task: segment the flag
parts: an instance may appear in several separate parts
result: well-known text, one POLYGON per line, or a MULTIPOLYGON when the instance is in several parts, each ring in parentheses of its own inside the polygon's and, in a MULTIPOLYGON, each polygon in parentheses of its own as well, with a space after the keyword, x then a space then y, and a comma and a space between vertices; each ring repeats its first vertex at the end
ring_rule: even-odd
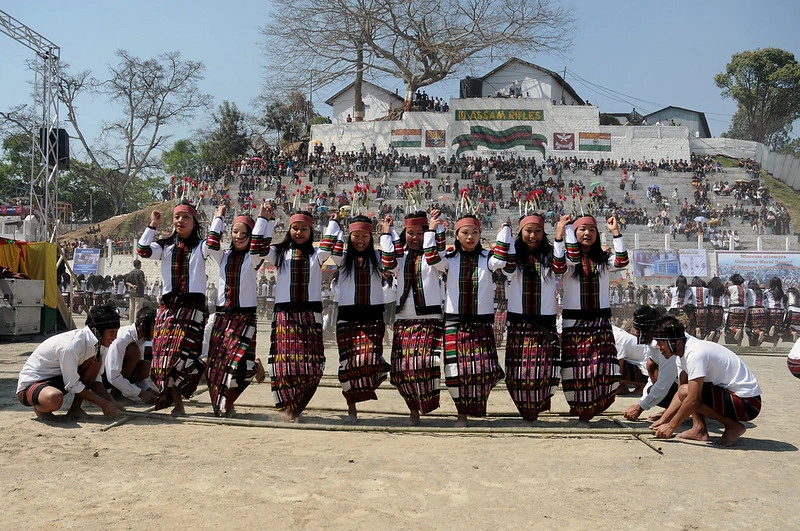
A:
POLYGON ((422 139, 422 129, 396 129, 391 131, 391 146, 394 148, 411 148, 415 147, 417 148, 421 147, 422 139))
POLYGON ((553 148, 555 150, 566 150, 573 151, 575 148, 575 133, 554 133, 553 148))
POLYGON ((452 144, 459 144, 455 155, 459 156, 464 151, 476 150, 479 145, 492 150, 503 150, 512 148, 516 146, 521 146, 526 150, 537 150, 544 156, 546 139, 542 134, 534 134, 530 126, 521 125, 498 131, 484 126, 470 126, 470 134, 462 134, 452 140, 452 144))
POLYGON ((611 133, 601 133, 579 132, 579 151, 600 151, 611 152, 611 133))

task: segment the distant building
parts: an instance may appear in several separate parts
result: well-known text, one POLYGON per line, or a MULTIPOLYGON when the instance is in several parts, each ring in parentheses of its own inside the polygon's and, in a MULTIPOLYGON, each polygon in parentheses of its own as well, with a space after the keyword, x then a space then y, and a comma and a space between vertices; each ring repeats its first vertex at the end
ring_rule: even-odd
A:
MULTIPOLYGON (((385 117, 392 109, 404 106, 404 98, 394 93, 367 81, 362 81, 362 99, 364 103, 364 121, 370 121, 385 117)), ((355 121, 355 98, 354 87, 355 83, 352 83, 324 102, 333 107, 332 120, 333 124, 347 123, 348 114, 355 121)))
POLYGON ((709 126, 704 113, 680 107, 673 106, 669 106, 645 116, 649 125, 656 125, 660 119, 663 125, 681 125, 686 127, 689 131, 690 136, 698 138, 712 138, 709 126))
POLYGON ((573 105, 585 105, 584 101, 570 85, 557 73, 529 62, 516 58, 512 58, 480 78, 472 78, 480 80, 481 88, 481 97, 517 97, 535 99, 546 99, 556 104, 573 105))

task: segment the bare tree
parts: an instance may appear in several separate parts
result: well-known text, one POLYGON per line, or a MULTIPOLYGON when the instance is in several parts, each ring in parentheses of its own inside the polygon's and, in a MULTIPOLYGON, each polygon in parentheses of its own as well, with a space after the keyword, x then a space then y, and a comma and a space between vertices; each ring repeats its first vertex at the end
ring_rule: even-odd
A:
POLYGON ((70 75, 63 66, 59 95, 67 110, 67 120, 72 126, 89 160, 88 164, 83 167, 89 180, 99 186, 111 191, 115 214, 121 213, 125 205, 126 191, 136 180, 147 176, 161 165, 157 153, 171 136, 165 132, 165 127, 189 120, 197 110, 209 108, 211 97, 199 91, 198 82, 203 79, 204 65, 200 62, 184 60, 179 52, 169 52, 152 59, 141 60, 120 49, 116 54, 119 60, 117 64, 109 66, 109 78, 102 80, 92 78, 89 70, 70 75), (99 138, 91 143, 85 136, 79 123, 78 98, 87 93, 105 96, 122 109, 120 118, 103 124, 99 138))
POLYGON ((296 83, 298 79, 316 77, 318 85, 363 72, 403 79, 406 86, 406 107, 410 104, 417 89, 438 82, 479 62, 516 55, 523 57, 543 51, 563 52, 570 47, 574 22, 569 12, 557 5, 553 0, 345 0, 274 0, 277 8, 275 21, 261 30, 267 39, 265 50, 273 65, 283 64, 284 68, 273 71, 286 84, 296 83), (286 75, 290 71, 297 75, 286 75))

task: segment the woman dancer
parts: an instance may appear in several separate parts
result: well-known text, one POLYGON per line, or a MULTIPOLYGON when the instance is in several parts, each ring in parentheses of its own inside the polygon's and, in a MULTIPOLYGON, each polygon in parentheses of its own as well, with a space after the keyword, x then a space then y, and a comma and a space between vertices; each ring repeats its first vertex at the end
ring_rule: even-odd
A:
POLYGON ((732 284, 728 286, 729 310, 725 325, 725 343, 731 344, 734 343, 740 346, 742 341, 746 319, 747 311, 747 298, 753 296, 751 292, 746 287, 744 278, 738 273, 730 276, 729 280, 732 284))
POLYGON ((424 248, 427 262, 441 272, 447 272, 445 307, 445 381, 458 411, 457 427, 467 426, 467 416, 482 417, 486 415, 486 405, 491 389, 505 376, 498 360, 493 326, 494 310, 492 271, 502 268, 503 262, 492 257, 480 244, 481 227, 479 219, 472 215, 463 216, 456 223, 455 232, 456 238, 454 252, 445 254, 437 244, 436 233, 444 229, 444 221, 438 215, 430 220, 430 229, 425 234, 424 248))
POLYGON ((222 252, 220 243, 224 225, 225 205, 220 205, 215 212, 208 238, 209 254, 219 265, 219 287, 214 324, 211 333, 206 376, 213 409, 216 416, 233 417, 235 400, 242 394, 256 375, 260 362, 256 356, 257 298, 257 277, 256 272, 262 261, 260 257, 266 254, 274 225, 274 215, 270 206, 262 204, 257 222, 245 215, 235 216, 231 230, 231 248, 222 252))
POLYGON ((785 333, 786 327, 786 315, 784 302, 786 297, 782 285, 781 279, 777 277, 771 277, 768 288, 764 293, 765 303, 768 314, 767 324, 768 328, 765 340, 772 342, 775 347, 785 333))
MULTIPOLYGON (((289 220, 289 229, 283 241, 272 245, 266 260, 276 268, 275 301, 268 363, 274 401, 277 409, 284 412, 287 421, 296 422, 315 393, 323 375, 325 364, 322 323, 322 266, 334 250, 337 244, 335 235, 326 235, 315 250, 314 243, 314 221, 310 212, 302 211, 292 215, 289 220)), ((341 253, 341 242, 337 251, 341 253)))
POLYGON ((530 422, 536 421, 539 413, 550 409, 552 397, 560 381, 560 350, 556 325, 557 303, 556 299, 557 287, 555 273, 564 273, 566 269, 562 261, 557 269, 553 263, 553 248, 544 231, 545 221, 541 216, 535 214, 523 217, 519 223, 519 231, 515 241, 507 224, 499 231, 493 256, 506 263, 502 271, 509 277, 511 284, 508 290, 508 322, 505 357, 506 384, 510 395, 523 419, 530 422))
MULTIPOLYGON (((385 333, 385 323, 383 319, 384 301, 380 253, 374 247, 372 222, 366 216, 358 215, 350 221, 347 248, 344 253, 334 251, 332 258, 339 269, 339 296, 337 338, 340 360, 338 376, 348 407, 348 418, 350 422, 357 422, 357 402, 377 399, 376 390, 389 374, 391 366, 383 359, 383 341, 385 333)), ((338 214, 333 214, 327 232, 341 241, 343 233, 336 219, 338 214)))
POLYGON ((572 216, 568 214, 559 218, 554 246, 554 264, 559 268, 567 267, 563 278, 562 373, 562 384, 566 398, 571 408, 570 412, 578 416, 581 423, 587 423, 592 418, 605 410, 614 402, 616 389, 619 385, 620 375, 614 336, 610 322, 611 310, 608 298, 609 288, 609 269, 614 268, 625 268, 628 264, 628 255, 615 217, 609 217, 606 226, 613 236, 613 253, 604 250, 601 245, 596 220, 590 216, 579 217, 572 224, 572 216))
POLYGON ((745 328, 750 346, 760 346, 765 338, 768 327, 768 312, 766 307, 764 294, 760 286, 757 281, 753 279, 748 282, 748 291, 753 295, 747 298, 747 314, 745 328))
POLYGON ((173 232, 167 237, 153 241, 162 217, 161 211, 155 210, 151 213, 150 223, 137 243, 137 252, 139 257, 160 260, 163 292, 157 314, 153 343, 153 357, 150 375, 159 392, 159 397, 155 406, 157 410, 174 405, 171 415, 181 415, 185 413, 183 399, 193 395, 205 366, 200 358, 204 328, 208 315, 205 292, 206 288, 205 260, 208 255, 208 244, 202 236, 197 211, 189 202, 184 200, 173 209, 173 232))
MULTIPOLYGON (((440 397, 440 359, 442 347, 443 331, 440 276, 438 271, 430 266, 425 259, 423 251, 424 234, 428 228, 428 218, 426 212, 416 212, 405 216, 403 230, 398 237, 394 229, 392 217, 387 217, 381 224, 381 255, 385 269, 395 271, 397 280, 397 307, 391 356, 391 371, 390 380, 397 388, 410 410, 410 425, 419 425, 421 414, 426 414, 438 408, 440 397)), ((439 231, 437 244, 443 251, 444 243, 444 233, 439 231)), ((439 212, 435 210, 431 214, 438 217, 439 212)))
POLYGON ((708 312, 707 301, 709 292, 704 280, 694 275, 691 284, 691 288, 694 294, 696 308, 695 313, 695 328, 693 331, 695 336, 701 339, 705 337, 704 334, 707 327, 708 317, 708 312))
POLYGON ((728 302, 728 293, 727 289, 719 277, 715 276, 708 283, 708 294, 707 301, 708 315, 706 327, 702 335, 707 341, 717 342, 721 336, 721 331, 724 324, 724 310, 728 302))
POLYGON ((668 309, 681 309, 684 305, 689 304, 696 305, 695 295, 693 290, 689 288, 687 281, 684 275, 679 275, 676 279, 675 286, 669 288, 669 304, 668 309))

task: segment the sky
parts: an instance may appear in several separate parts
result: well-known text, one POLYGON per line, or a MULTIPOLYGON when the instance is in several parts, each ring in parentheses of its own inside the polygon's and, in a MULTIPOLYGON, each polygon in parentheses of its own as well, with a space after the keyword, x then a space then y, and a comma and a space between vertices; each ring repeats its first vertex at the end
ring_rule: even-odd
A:
MULTIPOLYGON (((796 0, 765 0, 761 2, 738 0, 604 0, 562 0, 562 5, 573 10, 576 23, 572 47, 559 54, 519 56, 563 75, 582 98, 599 106, 601 112, 630 112, 633 107, 643 115, 671 105, 704 112, 714 137, 726 131, 737 106, 732 99, 723 99, 712 78, 723 71, 734 53, 775 46, 800 56, 800 3, 796 0)), ((140 58, 151 58, 168 51, 180 51, 186 59, 204 62, 207 71, 200 88, 214 97, 214 108, 227 99, 246 112, 254 110, 253 100, 262 92, 265 60, 260 28, 270 19, 270 1, 240 0, 226 2, 205 0, 91 0, 51 1, 0 0, 0 9, 61 47, 61 59, 75 71, 90 70, 99 78, 106 74, 108 65, 115 63, 115 50, 123 49, 140 58)), ((24 66, 34 53, 10 37, 0 33, 0 111, 18 104, 32 103, 30 84, 34 75, 24 66)), ((89 139, 98 135, 103 121, 118 117, 119 110, 101 99, 79 99, 79 123, 89 139)), ((465 75, 483 75, 506 60, 500 59, 425 88, 430 96, 458 97, 458 80, 465 75)), ((323 102, 352 81, 348 80, 313 91, 316 111, 329 116, 331 108, 323 102)), ((192 123, 172 127, 173 140, 190 137, 194 131, 210 123, 207 115, 198 115, 192 123)), ((380 82, 386 89, 404 94, 402 81, 380 82)), ((800 136, 798 126, 791 136, 800 136)), ((67 115, 62 104, 61 116, 67 115)))

